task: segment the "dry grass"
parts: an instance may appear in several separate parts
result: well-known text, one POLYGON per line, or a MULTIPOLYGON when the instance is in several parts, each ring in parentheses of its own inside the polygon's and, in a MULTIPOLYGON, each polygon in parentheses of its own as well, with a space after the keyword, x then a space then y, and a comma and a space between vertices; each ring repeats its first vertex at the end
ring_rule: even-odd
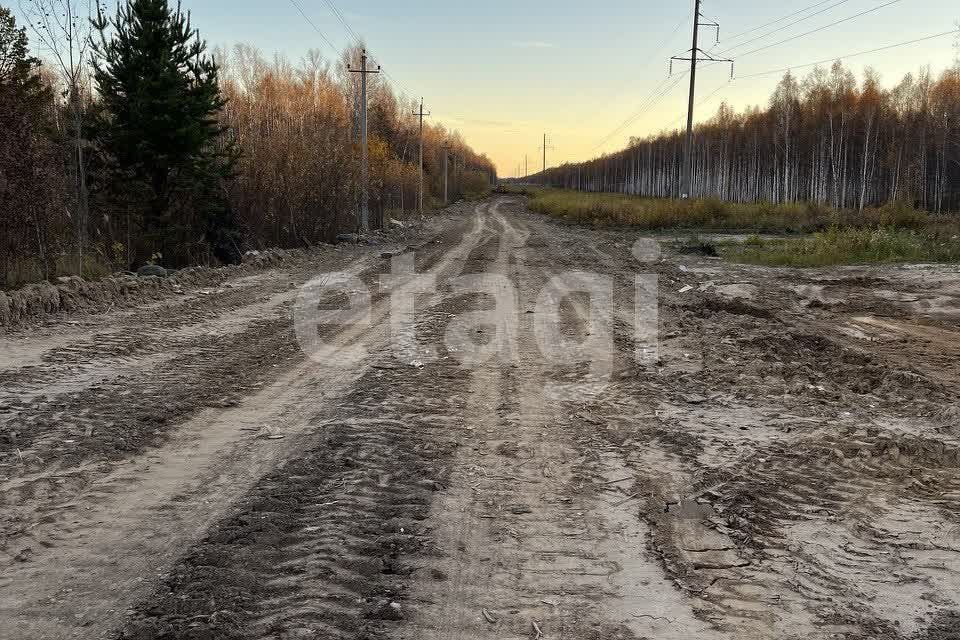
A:
POLYGON ((753 231, 759 233, 808 233, 827 230, 832 227, 923 229, 944 219, 902 204, 893 204, 863 212, 841 211, 810 203, 773 204, 769 203, 730 203, 711 198, 694 200, 653 199, 627 195, 590 193, 549 189, 527 189, 530 209, 573 223, 600 226, 622 226, 652 230, 694 229, 706 231, 753 231))
POLYGON ((682 200, 657 199, 615 194, 602 194, 550 189, 526 188, 521 191, 530 197, 529 208, 573 224, 626 227, 654 231, 730 232, 764 234, 782 234, 789 237, 765 240, 756 235, 745 243, 723 243, 712 248, 729 259, 751 263, 791 266, 818 266, 838 264, 897 262, 960 262, 960 215, 933 215, 902 203, 894 203, 864 211, 838 210, 811 203, 772 204, 768 203, 728 203, 716 199, 682 200))

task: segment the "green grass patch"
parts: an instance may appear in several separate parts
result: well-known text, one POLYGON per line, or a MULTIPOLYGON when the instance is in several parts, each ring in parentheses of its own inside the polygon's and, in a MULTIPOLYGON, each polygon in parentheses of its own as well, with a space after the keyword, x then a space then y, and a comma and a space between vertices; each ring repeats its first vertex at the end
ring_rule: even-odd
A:
POLYGON ((525 186, 511 188, 512 192, 528 195, 530 209, 570 223, 602 227, 624 227, 653 231, 736 233, 751 233, 745 242, 689 243, 677 249, 682 252, 712 255, 714 248, 725 258, 748 263, 803 267, 841 264, 907 262, 960 262, 960 218, 957 214, 935 215, 903 203, 894 203, 862 211, 833 209, 814 203, 733 203, 712 199, 684 200, 646 198, 626 195, 582 192, 525 186), (786 237, 765 240, 760 234, 786 237))
POLYGON ((765 239, 754 236, 741 243, 723 243, 720 247, 721 255, 734 261, 775 266, 814 267, 845 264, 863 264, 913 262, 960 262, 960 238, 957 234, 957 229, 943 228, 927 230, 902 229, 893 227, 872 228, 841 228, 836 226, 804 237, 765 239))

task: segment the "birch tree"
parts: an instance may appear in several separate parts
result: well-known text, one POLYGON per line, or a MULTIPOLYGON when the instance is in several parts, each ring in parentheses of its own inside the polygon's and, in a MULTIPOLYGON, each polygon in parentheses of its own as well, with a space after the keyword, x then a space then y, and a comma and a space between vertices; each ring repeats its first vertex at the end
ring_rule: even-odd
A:
POLYGON ((76 229, 76 245, 77 253, 76 274, 83 276, 84 258, 89 210, 87 142, 84 131, 85 101, 89 96, 89 59, 92 29, 91 20, 93 13, 90 0, 21 0, 20 7, 32 30, 48 55, 52 57, 63 81, 72 141, 71 165, 73 169, 72 181, 74 186, 73 216, 76 229))

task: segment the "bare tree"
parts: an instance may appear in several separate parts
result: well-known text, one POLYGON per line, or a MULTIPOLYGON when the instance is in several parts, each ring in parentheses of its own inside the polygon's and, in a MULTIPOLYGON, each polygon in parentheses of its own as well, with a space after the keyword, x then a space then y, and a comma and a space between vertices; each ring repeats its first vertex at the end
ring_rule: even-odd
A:
POLYGON ((73 180, 75 188, 74 213, 74 222, 77 232, 77 274, 83 276, 83 260, 87 220, 89 216, 89 198, 87 180, 87 164, 83 123, 84 119, 84 103, 88 84, 88 61, 90 50, 92 24, 91 0, 20 0, 20 8, 47 55, 51 57, 59 70, 65 89, 64 94, 71 131, 73 180))
MULTIPOLYGON (((883 88, 876 74, 868 69, 862 84, 838 62, 829 69, 816 68, 799 84, 789 74, 779 83, 766 109, 752 108, 738 114, 722 106, 715 117, 696 126, 693 158, 697 171, 693 193, 700 197, 712 196, 737 201, 810 201, 858 211, 896 201, 939 212, 960 211, 960 66, 950 66, 935 79, 927 68, 907 77, 890 91, 883 88)), ((658 197, 673 197, 678 179, 677 150, 683 139, 683 131, 667 131, 644 138, 632 138, 628 149, 589 161, 548 169, 547 184, 590 191, 612 191, 658 197)))

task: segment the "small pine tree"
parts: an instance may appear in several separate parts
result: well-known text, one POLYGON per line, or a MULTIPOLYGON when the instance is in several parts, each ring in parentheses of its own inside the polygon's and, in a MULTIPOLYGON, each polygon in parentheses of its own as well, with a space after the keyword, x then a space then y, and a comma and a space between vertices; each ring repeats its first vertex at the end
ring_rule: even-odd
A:
POLYGON ((217 119, 225 104, 218 82, 218 66, 206 53, 206 45, 179 4, 173 10, 167 0, 126 0, 112 19, 107 19, 100 10, 94 23, 100 35, 94 47, 94 76, 101 98, 102 119, 97 128, 100 146, 109 159, 116 180, 121 180, 127 196, 127 206, 137 207, 142 227, 140 257, 159 253, 167 263, 183 263, 195 260, 208 250, 207 240, 224 234, 214 227, 228 219, 221 184, 230 175, 236 155, 234 145, 223 141, 225 129, 217 119))

